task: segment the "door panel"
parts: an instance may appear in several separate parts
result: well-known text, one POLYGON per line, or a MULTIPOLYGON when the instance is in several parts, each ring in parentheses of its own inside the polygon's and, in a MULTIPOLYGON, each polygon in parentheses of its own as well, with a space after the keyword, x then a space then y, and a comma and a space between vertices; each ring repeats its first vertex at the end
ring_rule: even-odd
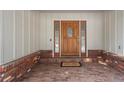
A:
POLYGON ((67 56, 71 55, 69 56, 73 55, 71 56, 79 55, 79 42, 80 44, 79 39, 79 21, 61 21, 61 55, 64 56, 69 55, 67 56))

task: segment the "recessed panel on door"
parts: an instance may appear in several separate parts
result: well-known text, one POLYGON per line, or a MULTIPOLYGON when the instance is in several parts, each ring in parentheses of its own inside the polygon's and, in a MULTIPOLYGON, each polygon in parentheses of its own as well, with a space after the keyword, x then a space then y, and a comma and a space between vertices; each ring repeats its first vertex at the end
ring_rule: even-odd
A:
POLYGON ((80 42, 79 37, 79 21, 61 21, 61 55, 64 56, 78 56, 79 54, 79 49, 80 51, 79 46, 80 42))

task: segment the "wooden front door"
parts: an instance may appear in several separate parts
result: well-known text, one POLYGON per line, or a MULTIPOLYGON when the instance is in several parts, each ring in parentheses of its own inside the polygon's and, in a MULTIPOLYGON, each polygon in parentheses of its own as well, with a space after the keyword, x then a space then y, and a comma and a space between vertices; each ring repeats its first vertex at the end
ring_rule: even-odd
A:
POLYGON ((61 55, 64 56, 78 56, 79 54, 79 43, 80 45, 79 38, 79 21, 61 21, 61 55))

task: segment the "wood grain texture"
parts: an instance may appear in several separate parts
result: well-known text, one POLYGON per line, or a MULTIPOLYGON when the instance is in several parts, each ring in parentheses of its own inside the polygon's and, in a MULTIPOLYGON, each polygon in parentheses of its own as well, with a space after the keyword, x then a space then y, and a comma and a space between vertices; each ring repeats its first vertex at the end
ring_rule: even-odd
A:
POLYGON ((64 56, 73 55, 71 56, 77 55, 78 56, 80 51, 79 50, 80 46, 79 48, 79 21, 61 21, 61 55, 64 56), (72 28, 73 32, 72 33, 72 37, 69 37, 67 31, 67 30, 69 27, 72 28))

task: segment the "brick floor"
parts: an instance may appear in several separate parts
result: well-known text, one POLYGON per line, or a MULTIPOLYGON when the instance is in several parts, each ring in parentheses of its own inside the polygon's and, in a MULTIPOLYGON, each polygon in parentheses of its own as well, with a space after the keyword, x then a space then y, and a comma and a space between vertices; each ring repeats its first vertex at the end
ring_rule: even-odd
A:
POLYGON ((21 80, 19 81, 28 82, 123 82, 124 80, 124 74, 110 67, 99 64, 95 62, 89 63, 83 63, 82 67, 60 67, 60 63, 54 62, 41 62, 39 63, 31 70, 32 71, 23 76, 21 80))

